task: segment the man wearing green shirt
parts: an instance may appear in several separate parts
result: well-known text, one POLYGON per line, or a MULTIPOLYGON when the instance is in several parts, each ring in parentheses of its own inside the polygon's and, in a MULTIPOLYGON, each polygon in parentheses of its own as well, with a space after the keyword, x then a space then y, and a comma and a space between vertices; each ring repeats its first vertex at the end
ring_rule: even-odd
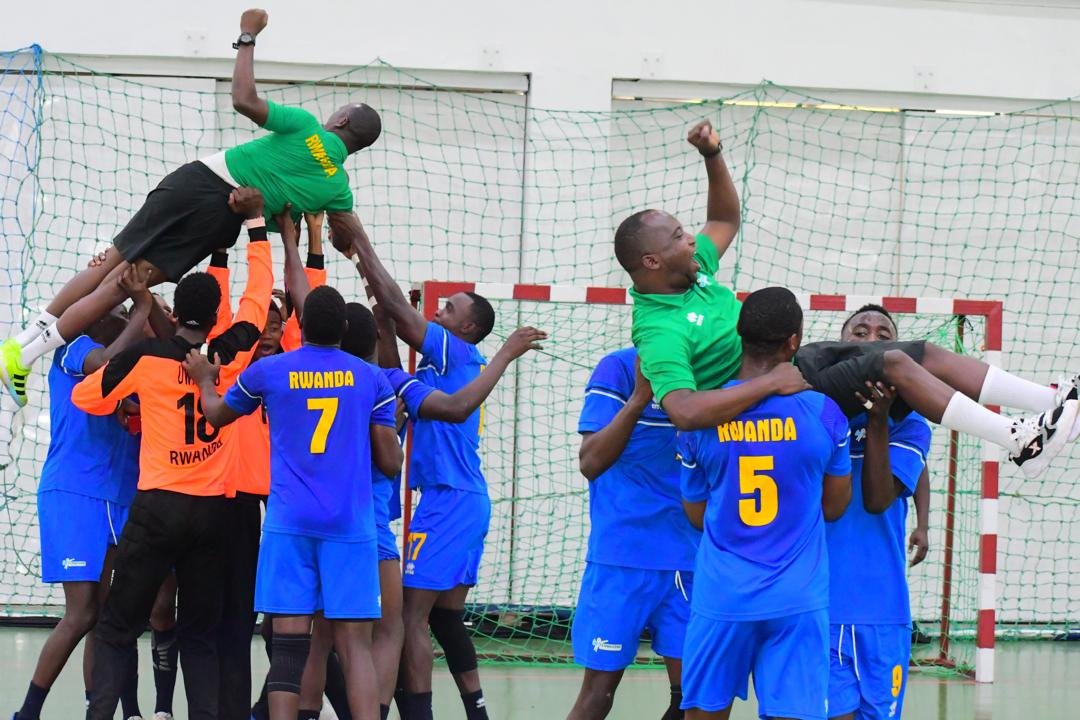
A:
POLYGON ((235 244, 243 218, 233 210, 232 191, 238 187, 254 187, 262 193, 265 206, 265 222, 274 230, 271 218, 291 203, 293 215, 326 211, 332 229, 352 212, 353 199, 344 163, 348 155, 374 144, 382 129, 379 114, 366 104, 348 104, 334 112, 324 125, 304 109, 282 106, 259 97, 256 90, 253 65, 255 38, 267 23, 267 12, 256 9, 243 12, 232 81, 233 108, 269 132, 254 140, 185 165, 166 176, 148 196, 145 204, 115 238, 102 263, 83 271, 71 279, 33 323, 0 346, 0 378, 20 407, 26 404, 26 380, 34 360, 77 336, 125 298, 116 280, 129 265, 134 265, 138 276, 152 285, 168 280, 175 282, 216 249, 235 244))

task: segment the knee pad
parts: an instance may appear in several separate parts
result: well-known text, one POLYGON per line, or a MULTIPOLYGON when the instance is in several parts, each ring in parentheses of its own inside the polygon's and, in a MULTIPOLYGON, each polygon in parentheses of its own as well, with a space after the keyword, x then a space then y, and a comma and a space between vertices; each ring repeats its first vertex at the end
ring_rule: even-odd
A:
POLYGON ((438 607, 434 607, 429 614, 429 625, 436 640, 443 649, 448 667, 452 673, 461 673, 475 670, 477 666, 475 648, 463 621, 464 611, 438 607))
POLYGON ((303 670, 310 650, 311 636, 306 634, 275 634, 272 640, 272 659, 266 682, 268 692, 287 692, 299 694, 303 670))

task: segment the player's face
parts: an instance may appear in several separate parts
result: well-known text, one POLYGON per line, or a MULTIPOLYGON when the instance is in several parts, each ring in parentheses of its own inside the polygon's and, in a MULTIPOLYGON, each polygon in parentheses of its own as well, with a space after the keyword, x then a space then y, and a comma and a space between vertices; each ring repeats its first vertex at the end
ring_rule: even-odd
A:
POLYGON ((277 353, 280 348, 281 340, 283 332, 283 326, 280 315, 276 312, 272 310, 268 314, 266 324, 260 337, 257 349, 254 358, 256 359, 277 353))
POLYGON ((444 306, 437 311, 434 317, 434 321, 452 333, 460 337, 465 335, 466 326, 472 322, 472 300, 466 293, 458 293, 448 298, 444 306))
MULTIPOLYGON (((154 301, 165 315, 174 328, 179 324, 173 312, 172 308, 168 303, 163 296, 155 293, 153 295, 154 301)), ((155 334, 148 320, 144 324, 143 332, 145 337, 154 337, 155 334)))
POLYGON ((654 212, 644 218, 644 223, 649 229, 649 253, 645 254, 652 258, 651 264, 643 258, 644 264, 666 272, 679 287, 689 287, 695 280, 700 267, 694 257, 696 250, 696 242, 693 234, 687 232, 676 218, 666 212, 654 212))
POLYGON ((892 341, 896 339, 896 328, 890 319, 881 313, 874 311, 867 311, 855 316, 843 330, 841 339, 846 342, 863 342, 892 341))

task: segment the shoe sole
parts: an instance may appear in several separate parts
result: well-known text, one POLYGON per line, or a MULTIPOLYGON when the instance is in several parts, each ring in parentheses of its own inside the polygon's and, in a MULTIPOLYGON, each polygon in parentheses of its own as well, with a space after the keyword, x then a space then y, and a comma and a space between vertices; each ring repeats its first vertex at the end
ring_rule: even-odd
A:
POLYGON ((0 363, 0 379, 8 393, 20 408, 24 407, 27 403, 26 399, 19 396, 6 369, 2 363, 0 363))
POLYGON ((1068 442, 1073 430, 1077 423, 1080 410, 1080 401, 1070 400, 1063 405, 1061 414, 1056 424, 1054 434, 1044 445, 1041 453, 1023 463, 1020 467, 1026 477, 1030 479, 1037 477, 1045 471, 1054 457, 1059 454, 1068 442))

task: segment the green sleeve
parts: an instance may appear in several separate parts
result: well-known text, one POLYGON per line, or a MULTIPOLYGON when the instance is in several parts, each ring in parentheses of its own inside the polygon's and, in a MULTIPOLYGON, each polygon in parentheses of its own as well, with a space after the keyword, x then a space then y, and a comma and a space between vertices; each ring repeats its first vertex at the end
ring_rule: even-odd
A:
POLYGON ((280 105, 271 101, 267 101, 268 107, 267 119, 263 126, 264 130, 280 133, 289 133, 301 131, 313 127, 320 127, 318 119, 307 111, 300 108, 280 105))
POLYGON ((347 185, 336 197, 326 204, 324 210, 328 212, 351 212, 354 207, 354 199, 350 188, 347 185))
POLYGON ((652 385, 654 397, 659 404, 669 392, 680 389, 697 390, 697 384, 692 371, 690 351, 685 337, 672 337, 672 334, 661 332, 657 328, 649 332, 636 333, 635 343, 641 363, 642 372, 652 385))
POLYGON ((702 233, 695 237, 697 250, 694 257, 699 264, 702 271, 711 277, 719 270, 719 256, 716 247, 711 238, 702 233))

